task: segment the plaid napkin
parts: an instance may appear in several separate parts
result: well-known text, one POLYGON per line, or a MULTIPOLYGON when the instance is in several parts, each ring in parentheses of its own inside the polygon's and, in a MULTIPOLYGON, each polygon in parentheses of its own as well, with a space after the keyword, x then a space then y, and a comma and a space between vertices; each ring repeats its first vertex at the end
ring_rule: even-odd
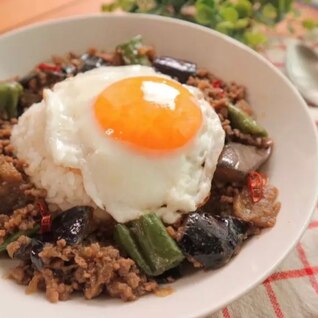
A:
MULTIPOLYGON (((303 237, 296 247, 277 269, 275 273, 270 276, 260 285, 255 288, 247 294, 218 312, 206 318, 318 318, 318 210, 316 210, 313 219, 303 237)), ((272 39, 269 49, 261 53, 276 66, 284 72, 286 50, 288 42, 293 39, 280 38, 272 39)), ((318 50, 318 33, 310 38, 306 39, 312 47, 318 50)), ((310 112, 318 127, 318 108, 310 107, 310 112)))

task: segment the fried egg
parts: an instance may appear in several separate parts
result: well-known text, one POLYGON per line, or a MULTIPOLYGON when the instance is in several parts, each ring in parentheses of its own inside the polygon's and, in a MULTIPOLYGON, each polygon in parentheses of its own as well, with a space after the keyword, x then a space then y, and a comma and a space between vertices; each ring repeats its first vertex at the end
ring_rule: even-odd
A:
POLYGON ((71 205, 77 205, 81 200, 86 204, 91 204, 108 213, 118 222, 125 222, 138 218, 144 213, 155 212, 167 223, 173 223, 184 213, 196 210, 206 200, 210 193, 211 183, 218 159, 224 145, 224 132, 218 116, 199 90, 193 87, 183 85, 165 75, 156 72, 150 67, 134 65, 136 66, 103 67, 81 74, 56 84, 52 90, 46 88, 43 101, 26 111, 13 131, 12 140, 18 155, 32 166, 32 157, 25 149, 25 143, 32 143, 32 138, 36 138, 40 149, 35 149, 37 160, 46 160, 50 162, 53 175, 55 168, 64 169, 65 176, 61 173, 56 175, 61 186, 54 188, 39 169, 26 169, 32 180, 37 186, 47 189, 49 202, 64 207, 60 199, 66 185, 72 186, 66 174, 73 174, 76 181, 66 200, 71 205), (41 119, 42 133, 30 134, 22 146, 21 134, 27 132, 36 117, 41 119), (77 182, 81 182, 81 187, 76 187, 77 182))

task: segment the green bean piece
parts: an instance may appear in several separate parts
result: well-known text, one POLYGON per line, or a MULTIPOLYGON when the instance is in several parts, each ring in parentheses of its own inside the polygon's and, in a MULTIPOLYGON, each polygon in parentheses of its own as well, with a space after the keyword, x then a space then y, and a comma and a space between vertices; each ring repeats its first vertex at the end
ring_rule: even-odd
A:
POLYGON ((228 108, 229 116, 232 126, 237 129, 244 133, 255 135, 263 137, 269 136, 266 130, 261 126, 251 117, 246 114, 237 107, 236 107, 229 103, 228 108))
POLYGON ((139 34, 128 41, 124 43, 117 46, 116 51, 120 53, 126 65, 132 65, 137 64, 141 65, 150 66, 151 64, 147 56, 146 55, 142 55, 139 53, 139 49, 143 46, 142 38, 139 34))
POLYGON ((36 224, 33 229, 31 229, 24 231, 19 231, 13 234, 6 239, 0 246, 0 253, 4 252, 9 244, 15 241, 20 237, 23 235, 30 237, 32 237, 39 232, 40 228, 40 224, 36 224))
POLYGON ((114 233, 114 238, 117 243, 137 264, 146 274, 152 276, 152 272, 150 268, 143 258, 143 256, 141 255, 137 246, 131 235, 129 230, 127 226, 123 224, 118 224, 115 226, 114 233))
POLYGON ((183 261, 184 257, 181 251, 174 240, 168 234, 165 227, 159 217, 154 214, 145 214, 137 220, 131 222, 130 231, 137 242, 141 252, 147 262, 153 271, 153 275, 156 276, 161 274, 168 270, 177 266, 183 261))
POLYGON ((184 256, 174 240, 168 235, 165 227, 158 216, 154 214, 147 214, 125 225, 121 224, 116 225, 114 236, 115 240, 119 245, 138 265, 148 276, 157 276, 178 265, 184 260, 184 256))
POLYGON ((23 90, 23 87, 17 82, 3 82, 5 83, 0 83, 0 113, 1 111, 3 117, 7 119, 14 118, 12 117, 17 117, 17 110, 19 99, 20 96, 23 90))

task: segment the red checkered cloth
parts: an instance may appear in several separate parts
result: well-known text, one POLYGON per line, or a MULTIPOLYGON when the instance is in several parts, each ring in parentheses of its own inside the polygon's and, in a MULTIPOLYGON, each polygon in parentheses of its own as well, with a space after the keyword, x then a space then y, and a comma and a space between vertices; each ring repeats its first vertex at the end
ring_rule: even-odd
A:
MULTIPOLYGON (((316 210, 312 221, 301 240, 295 248, 271 276, 266 279, 263 283, 255 288, 247 294, 218 312, 209 316, 208 318, 318 318, 318 210, 316 210)), ((279 38, 272 40, 269 49, 262 53, 267 58, 275 65, 284 72, 284 62, 286 50, 289 39, 279 38)), ((310 110, 314 121, 318 124, 318 108, 311 107, 310 110)), ((312 38, 310 44, 318 50, 318 34, 314 42, 312 38)))

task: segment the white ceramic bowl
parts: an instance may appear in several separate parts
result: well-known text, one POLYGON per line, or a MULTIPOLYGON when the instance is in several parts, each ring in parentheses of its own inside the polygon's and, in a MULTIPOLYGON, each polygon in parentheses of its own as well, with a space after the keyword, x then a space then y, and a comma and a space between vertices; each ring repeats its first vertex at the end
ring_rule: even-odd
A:
MULTIPOLYGON (((151 295, 130 303, 123 303, 117 300, 102 299, 87 301, 78 298, 55 305, 49 304, 42 295, 25 296, 23 288, 8 280, 2 280, 0 284, 1 306, 1 316, 22 317, 26 314, 36 318, 47 318, 66 317, 70 318, 133 317, 180 317, 184 318, 201 316, 220 308, 246 292, 259 283, 277 266, 292 248, 300 237, 309 221, 316 202, 318 156, 315 129, 303 100, 287 79, 257 53, 235 41, 211 30, 192 24, 172 19, 142 15, 115 16, 105 15, 95 15, 51 22, 12 32, 0 37, 0 74, 3 79, 16 75, 23 75, 39 62, 48 59, 53 54, 60 54, 70 51, 83 52, 90 47, 109 49, 137 34, 142 34, 146 43, 154 45, 159 53, 190 60, 218 75, 225 80, 234 80, 248 87, 249 99, 258 116, 258 120, 267 128, 275 142, 275 150, 267 168, 272 181, 280 190, 280 197, 282 208, 275 227, 250 240, 238 255, 227 266, 215 271, 200 271, 195 274, 181 279, 173 285, 175 292, 167 297, 161 298, 151 295)), ((0 269, 3 273, 10 262, 1 259, 0 269)))

